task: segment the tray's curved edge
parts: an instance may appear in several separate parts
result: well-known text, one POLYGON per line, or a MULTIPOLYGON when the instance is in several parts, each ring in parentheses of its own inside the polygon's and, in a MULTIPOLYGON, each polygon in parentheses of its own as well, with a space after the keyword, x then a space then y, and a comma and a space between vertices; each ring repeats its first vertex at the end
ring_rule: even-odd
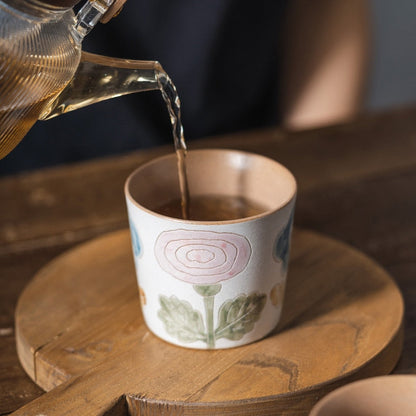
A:
POLYGON ((311 387, 273 396, 266 396, 251 400, 238 400, 223 402, 204 402, 157 400, 148 398, 131 393, 125 395, 130 416, 138 416, 144 411, 151 412, 162 408, 171 412, 182 409, 184 415, 191 414, 195 411, 201 416, 210 416, 226 414, 232 416, 258 414, 271 416, 283 411, 285 416, 306 416, 315 403, 324 396, 337 388, 354 381, 364 378, 386 375, 392 371, 400 358, 403 342, 403 324, 401 324, 392 338, 372 359, 360 367, 346 374, 311 387), (385 361, 383 367, 384 371, 379 370, 380 361, 385 361), (263 410, 259 414, 259 408, 263 410))
MULTIPOLYGON (((15 334, 17 355, 20 363, 27 374, 37 385, 46 391, 50 390, 46 386, 40 385, 36 375, 36 357, 37 351, 42 348, 43 343, 33 347, 25 335, 24 325, 20 318, 22 305, 25 301, 26 297, 30 295, 30 291, 33 286, 37 284, 38 280, 43 278, 47 271, 56 264, 60 262, 65 257, 89 247, 99 244, 108 239, 121 238, 125 238, 129 237, 129 229, 120 229, 122 230, 113 231, 94 238, 84 242, 64 251, 41 267, 35 274, 29 283, 25 287, 19 297, 17 303, 15 310, 15 334)), ((62 382, 67 380, 63 378, 62 382)))

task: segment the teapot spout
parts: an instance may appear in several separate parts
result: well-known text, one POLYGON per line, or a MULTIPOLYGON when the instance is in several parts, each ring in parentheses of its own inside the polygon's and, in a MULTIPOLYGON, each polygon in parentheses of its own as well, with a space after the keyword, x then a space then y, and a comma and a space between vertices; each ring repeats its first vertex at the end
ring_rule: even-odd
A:
POLYGON ((74 76, 67 86, 63 89, 59 95, 53 98, 44 109, 39 118, 41 120, 46 120, 71 111, 102 101, 128 94, 159 89, 158 79, 160 74, 166 74, 161 65, 156 61, 140 61, 106 57, 85 52, 82 52, 80 63, 74 76))

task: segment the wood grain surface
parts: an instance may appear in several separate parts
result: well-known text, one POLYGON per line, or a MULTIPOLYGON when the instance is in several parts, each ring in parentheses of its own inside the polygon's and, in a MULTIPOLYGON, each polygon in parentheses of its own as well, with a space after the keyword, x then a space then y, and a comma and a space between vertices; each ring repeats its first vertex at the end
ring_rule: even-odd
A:
MULTIPOLYGON (((227 136, 206 139, 189 143, 190 149, 205 147, 223 147, 254 151, 275 158, 290 168, 297 178, 299 189, 295 219, 295 225, 317 231, 346 242, 374 258, 392 275, 402 290, 406 305, 404 346, 402 356, 393 373, 416 373, 416 270, 416 106, 360 116, 350 123, 295 133, 284 132, 278 128, 244 133, 237 132, 227 136)), ((42 395, 43 391, 27 376, 18 361, 15 344, 14 315, 17 300, 23 289, 42 266, 70 247, 107 232, 127 227, 127 218, 122 188, 127 175, 141 163, 155 156, 172 151, 172 146, 113 157, 0 178, 0 415, 6 415, 42 395)))
POLYGON ((280 328, 261 341, 235 349, 212 351, 190 350, 174 346, 160 340, 148 331, 142 319, 130 243, 129 232, 125 230, 102 237, 80 246, 54 260, 39 272, 20 297, 16 313, 16 331, 18 354, 25 369, 35 382, 50 393, 22 408, 15 415, 37 414, 58 415, 101 415, 123 401, 130 410, 124 415, 276 415, 306 415, 317 399, 337 386, 362 377, 390 373, 401 353, 403 306, 401 294, 389 275, 374 262, 357 251, 341 243, 310 232, 296 231, 294 235, 286 301, 280 328))

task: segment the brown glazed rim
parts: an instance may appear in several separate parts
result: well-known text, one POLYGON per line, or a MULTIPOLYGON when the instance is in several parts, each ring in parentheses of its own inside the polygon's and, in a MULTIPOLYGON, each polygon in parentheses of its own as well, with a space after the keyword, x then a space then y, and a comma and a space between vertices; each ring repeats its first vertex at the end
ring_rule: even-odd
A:
POLYGON ((135 206, 141 210, 156 217, 167 219, 173 222, 191 224, 204 224, 208 225, 219 224, 228 224, 243 223, 268 216, 283 209, 295 200, 297 195, 297 182, 291 171, 279 162, 277 161, 262 155, 250 152, 240 150, 221 148, 210 148, 206 149, 198 149, 187 152, 198 153, 206 153, 219 152, 241 154, 271 162, 280 166, 283 170, 287 172, 293 183, 293 188, 292 192, 285 202, 277 207, 253 216, 230 220, 212 221, 191 220, 166 216, 155 212, 136 201, 130 192, 130 185, 136 174, 149 165, 156 164, 165 159, 177 158, 175 153, 165 154, 149 160, 143 163, 132 172, 130 174, 127 178, 124 185, 124 193, 126 198, 135 206))

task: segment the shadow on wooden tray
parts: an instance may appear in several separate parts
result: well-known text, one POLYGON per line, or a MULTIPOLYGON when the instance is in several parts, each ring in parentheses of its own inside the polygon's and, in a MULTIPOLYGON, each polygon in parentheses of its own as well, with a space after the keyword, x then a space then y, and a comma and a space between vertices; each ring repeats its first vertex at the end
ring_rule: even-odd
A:
POLYGON ((289 267, 286 291, 281 319, 279 324, 272 335, 296 326, 304 325, 321 317, 328 316, 336 310, 350 306, 358 301, 363 302, 368 298, 392 284, 385 271, 375 262, 357 250, 343 243, 313 232, 294 230, 292 246, 292 256, 289 267), (321 244, 324 238, 327 244, 321 244))

